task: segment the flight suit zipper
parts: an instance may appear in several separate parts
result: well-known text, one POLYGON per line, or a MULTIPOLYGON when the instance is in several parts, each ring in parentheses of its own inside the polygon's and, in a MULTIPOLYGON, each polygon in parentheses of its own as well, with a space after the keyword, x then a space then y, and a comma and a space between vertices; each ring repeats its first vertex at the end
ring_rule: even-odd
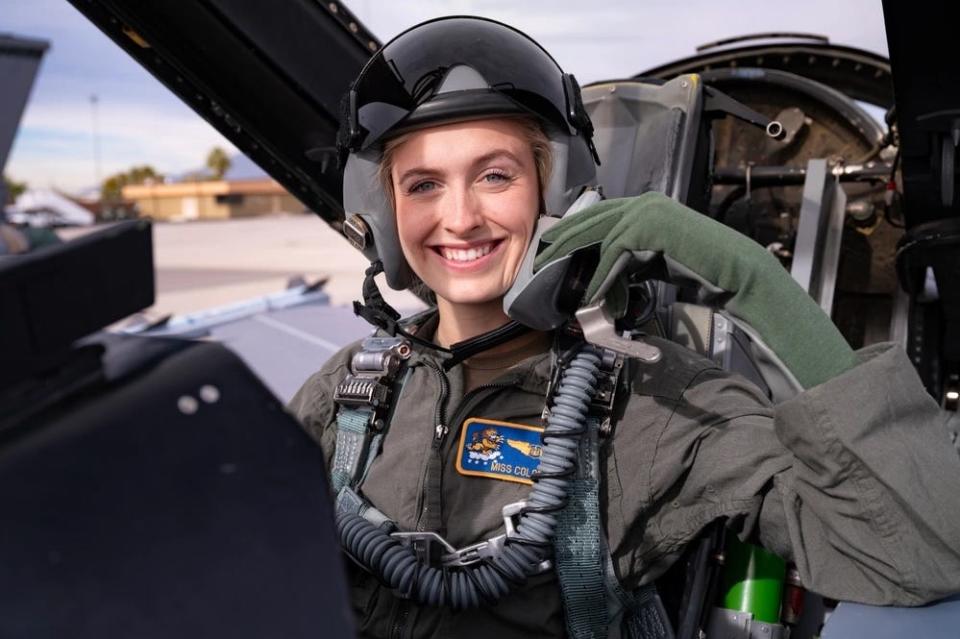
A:
POLYGON ((446 418, 446 405, 449 399, 449 381, 441 368, 432 362, 424 362, 437 375, 440 386, 440 392, 435 406, 433 427, 434 432, 427 461, 421 483, 422 488, 417 526, 418 531, 435 531, 442 534, 442 504, 441 493, 442 456, 441 449, 443 441, 449 429, 446 418))
POLYGON ((473 409, 478 402, 478 397, 482 391, 514 387, 514 379, 509 382, 504 382, 485 384, 477 387, 466 394, 458 405, 453 414, 454 418, 449 422, 452 424, 459 424, 462 420, 461 414, 473 409))
POLYGON ((405 625, 410 613, 410 602, 406 600, 401 600, 398 605, 396 612, 390 631, 390 639, 403 639, 405 625))
MULTIPOLYGON (((436 374, 440 387, 440 392, 435 405, 433 425, 434 429, 430 451, 421 484, 424 488, 420 500, 420 507, 417 526, 417 531, 432 530, 428 527, 434 520, 438 523, 431 529, 439 528, 441 520, 440 476, 442 472, 441 445, 448 431, 446 416, 446 405, 449 399, 450 388, 449 381, 442 369, 432 362, 427 361, 423 363, 436 374)), ((410 615, 412 604, 406 600, 400 600, 397 606, 390 625, 390 639, 403 639, 406 624, 410 615)))

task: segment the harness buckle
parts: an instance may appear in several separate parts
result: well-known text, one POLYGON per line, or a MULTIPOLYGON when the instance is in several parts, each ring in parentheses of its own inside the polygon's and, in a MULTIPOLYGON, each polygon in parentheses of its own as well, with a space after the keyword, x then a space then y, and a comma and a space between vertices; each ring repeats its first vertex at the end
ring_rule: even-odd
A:
POLYGON ((441 558, 442 564, 446 567, 461 567, 468 566, 494 556, 501 551, 507 538, 507 534, 501 534, 486 540, 455 550, 441 558))
MULTIPOLYGON (((516 519, 520 516, 527 505, 526 500, 504 505, 502 512, 505 532, 483 541, 457 549, 436 532, 395 532, 390 535, 405 545, 411 546, 419 560, 435 565, 440 564, 443 568, 465 567, 496 556, 501 552, 507 540, 516 536, 516 519)), ((552 569, 552 561, 546 560, 539 565, 538 574, 552 569)))
POLYGON ((351 359, 351 372, 335 387, 334 401, 340 405, 352 407, 368 407, 372 410, 369 423, 375 430, 382 430, 384 423, 382 413, 388 409, 394 379, 401 365, 412 353, 410 342, 402 337, 369 337, 363 341, 361 348, 351 359))
POLYGON ((412 548, 420 562, 432 565, 442 562, 442 558, 452 553, 457 553, 456 549, 439 534, 431 531, 403 532, 391 532, 391 536, 402 544, 412 548))
POLYGON ((604 438, 612 432, 612 419, 619 386, 620 376, 624 367, 625 359, 623 354, 604 348, 602 361, 595 394, 590 406, 590 413, 598 418, 599 422, 598 432, 604 438))
MULTIPOLYGON (((613 427, 613 415, 617 394, 620 389, 620 377, 626 363, 626 356, 621 352, 607 348, 602 348, 602 359, 599 369, 596 391, 590 406, 590 414, 596 417, 599 423, 598 431, 601 437, 609 437, 613 427)), ((545 404, 540 419, 545 422, 550 414, 550 408, 553 398, 553 392, 559 383, 563 367, 556 366, 547 388, 545 404)))

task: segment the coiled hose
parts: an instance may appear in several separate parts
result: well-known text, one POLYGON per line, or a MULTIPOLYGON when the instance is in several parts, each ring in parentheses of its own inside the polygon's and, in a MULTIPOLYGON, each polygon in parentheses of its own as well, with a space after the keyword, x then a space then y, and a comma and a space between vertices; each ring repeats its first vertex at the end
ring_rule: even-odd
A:
POLYGON ((382 529, 355 513, 341 513, 336 520, 341 543, 350 555, 402 596, 413 599, 423 604, 461 609, 494 603, 538 571, 540 564, 551 556, 553 539, 557 521, 555 513, 565 507, 571 476, 575 473, 580 439, 586 428, 587 412, 595 392, 601 357, 596 348, 585 343, 562 373, 543 435, 543 449, 539 468, 526 504, 519 517, 515 532, 490 556, 468 566, 436 567, 419 561, 413 548, 402 543, 382 529))

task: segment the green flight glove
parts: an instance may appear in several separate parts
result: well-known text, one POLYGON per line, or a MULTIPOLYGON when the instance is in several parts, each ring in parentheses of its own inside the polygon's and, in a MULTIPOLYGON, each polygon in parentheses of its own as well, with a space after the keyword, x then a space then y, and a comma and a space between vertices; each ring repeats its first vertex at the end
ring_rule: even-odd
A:
POLYGON ((593 303, 609 295, 616 297, 626 275, 659 259, 666 267, 671 281, 678 284, 697 284, 706 303, 724 309, 731 318, 766 346, 790 372, 802 388, 812 388, 855 366, 855 354, 838 330, 813 300, 791 277, 774 256, 749 238, 659 193, 650 192, 638 197, 603 201, 563 219, 544 234, 541 245, 546 245, 536 258, 534 269, 595 244, 601 244, 600 260, 586 291, 584 304, 593 303))

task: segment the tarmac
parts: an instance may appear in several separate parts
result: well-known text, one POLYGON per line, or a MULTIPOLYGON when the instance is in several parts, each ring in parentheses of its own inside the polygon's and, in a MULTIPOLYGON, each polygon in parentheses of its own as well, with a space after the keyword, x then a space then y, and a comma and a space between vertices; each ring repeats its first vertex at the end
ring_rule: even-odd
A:
MULTIPOLYGON (((328 279, 323 289, 330 296, 332 306, 347 305, 360 297, 364 271, 368 264, 363 256, 320 218, 312 214, 280 214, 253 218, 154 224, 153 232, 157 290, 156 303, 144 313, 149 318, 199 311, 283 290, 292 278, 301 277, 310 282, 323 278, 328 279)), ((424 308, 422 302, 406 291, 391 291, 381 277, 380 287, 389 303, 405 314, 424 308)), ((59 233, 65 240, 89 232, 97 227, 61 229, 59 233)))

